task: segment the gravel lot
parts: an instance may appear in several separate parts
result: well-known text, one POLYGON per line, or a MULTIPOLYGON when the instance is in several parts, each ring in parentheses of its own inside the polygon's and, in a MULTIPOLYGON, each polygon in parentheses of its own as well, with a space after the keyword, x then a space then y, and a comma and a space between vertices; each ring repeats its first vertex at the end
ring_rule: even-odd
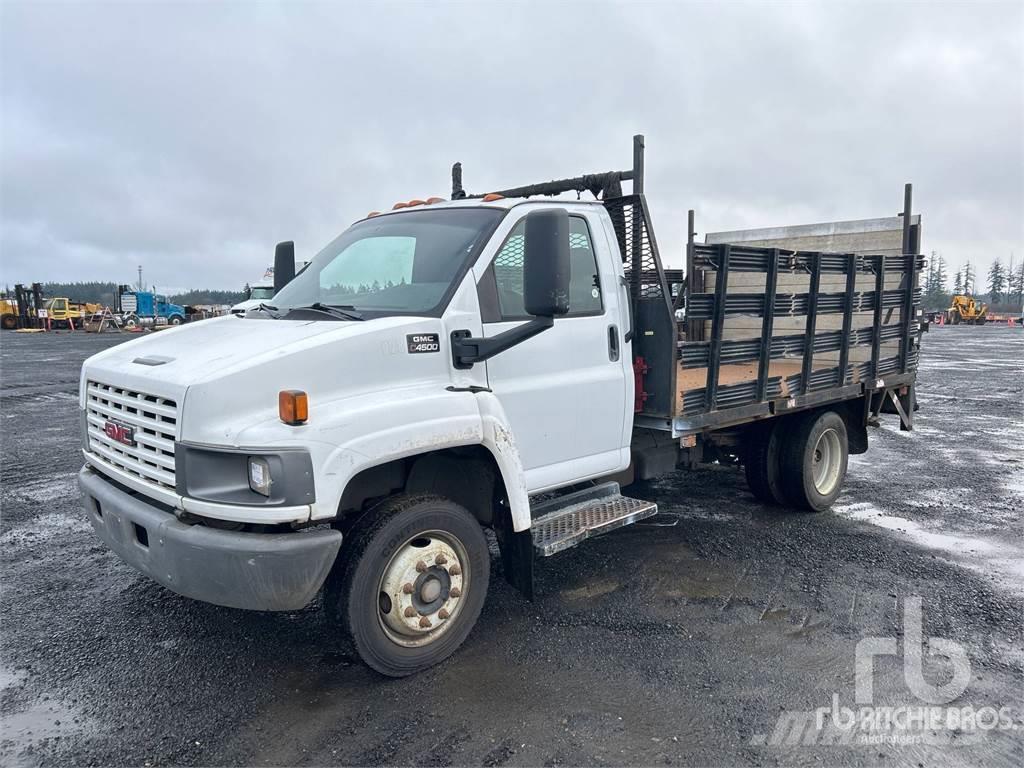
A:
MULTIPOLYGON (((0 667, 0 762, 6 765, 540 765, 579 764, 708 765, 1024 765, 1024 418, 1024 333, 1018 327, 935 327, 924 339, 916 431, 900 434, 896 416, 885 416, 867 454, 852 458, 847 486, 833 514, 774 514, 754 502, 735 469, 715 467, 634 489, 658 501, 663 514, 653 521, 602 537, 540 564, 538 600, 527 604, 495 574, 482 619, 460 652, 444 664, 409 680, 386 680, 362 666, 315 605, 298 613, 259 615, 181 599, 137 574, 99 544, 80 508, 75 476, 80 464, 76 386, 82 360, 125 336, 2 334, 0 500, 2 663, 0 667), (824 743, 812 733, 776 743, 780 717, 854 701, 855 645, 866 636, 904 638, 903 611, 916 595, 922 599, 925 635, 959 642, 970 660, 970 684, 949 707, 1007 707, 1017 730, 931 732, 916 743, 824 743)), ((901 656, 875 659, 874 705, 921 705, 906 683, 901 656)), ((925 659, 926 677, 936 686, 950 678, 940 659, 925 659)))

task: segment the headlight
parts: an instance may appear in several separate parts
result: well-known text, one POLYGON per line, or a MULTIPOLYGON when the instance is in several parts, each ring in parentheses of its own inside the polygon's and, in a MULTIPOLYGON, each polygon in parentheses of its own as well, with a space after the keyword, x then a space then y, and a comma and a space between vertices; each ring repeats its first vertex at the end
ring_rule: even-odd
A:
POLYGON ((269 464, 266 459, 258 457, 249 457, 248 464, 249 485, 250 489, 264 496, 270 497, 270 488, 272 483, 269 464))

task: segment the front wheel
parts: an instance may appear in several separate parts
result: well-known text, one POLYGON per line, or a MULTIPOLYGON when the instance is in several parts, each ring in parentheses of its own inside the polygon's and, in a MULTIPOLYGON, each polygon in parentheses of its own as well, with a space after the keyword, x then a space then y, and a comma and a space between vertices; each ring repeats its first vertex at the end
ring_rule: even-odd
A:
POLYGON ((328 583, 325 598, 327 612, 348 631, 361 658, 371 667, 386 676, 403 677, 437 664, 452 654, 468 636, 482 609, 489 581, 489 550, 479 523, 465 508, 439 496, 423 494, 393 496, 371 509, 349 534, 328 583))
POLYGON ((179 315, 172 315, 169 319, 169 324, 173 326, 177 326, 183 323, 184 321, 183 317, 179 315))
POLYGON ((783 490, 789 502, 795 506, 809 511, 820 512, 828 508, 839 495, 846 475, 848 462, 848 438, 845 423, 841 416, 833 410, 806 414, 798 421, 795 431, 784 441, 781 457, 781 469, 783 490))

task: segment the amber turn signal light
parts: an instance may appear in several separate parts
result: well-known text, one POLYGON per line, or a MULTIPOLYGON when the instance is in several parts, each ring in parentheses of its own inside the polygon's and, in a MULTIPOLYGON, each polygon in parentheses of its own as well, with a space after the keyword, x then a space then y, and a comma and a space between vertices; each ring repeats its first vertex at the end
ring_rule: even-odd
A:
POLYGON ((293 426, 307 423, 309 414, 308 397, 304 391, 296 390, 284 390, 279 392, 279 415, 282 422, 293 426))

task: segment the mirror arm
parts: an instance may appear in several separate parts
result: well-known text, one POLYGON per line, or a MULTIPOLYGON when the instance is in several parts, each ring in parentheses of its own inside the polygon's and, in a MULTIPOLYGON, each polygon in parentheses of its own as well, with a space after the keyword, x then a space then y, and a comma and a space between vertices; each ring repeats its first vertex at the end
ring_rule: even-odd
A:
POLYGON ((517 326, 490 338, 472 337, 470 330, 456 330, 451 333, 451 341, 453 364, 456 369, 469 369, 476 363, 485 361, 552 327, 554 322, 554 317, 536 317, 535 319, 517 326))

